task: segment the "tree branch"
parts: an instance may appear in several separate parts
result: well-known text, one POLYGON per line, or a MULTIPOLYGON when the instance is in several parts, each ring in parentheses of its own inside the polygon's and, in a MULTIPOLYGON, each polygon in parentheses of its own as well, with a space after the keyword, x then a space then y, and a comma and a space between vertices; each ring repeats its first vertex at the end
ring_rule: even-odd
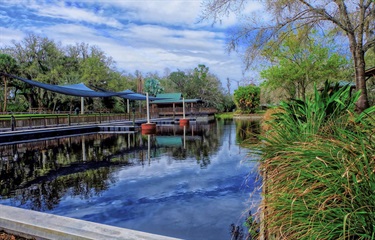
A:
POLYGON ((363 46, 363 51, 366 52, 370 49, 374 47, 375 47, 375 36, 373 37, 366 42, 363 46))
POLYGON ((342 24, 339 20, 329 14, 325 9, 315 8, 310 4, 308 3, 304 0, 298 0, 302 3, 307 6, 310 10, 310 11, 314 12, 319 15, 324 19, 332 22, 338 26, 343 30, 346 32, 350 31, 349 30, 349 28, 348 28, 342 24))

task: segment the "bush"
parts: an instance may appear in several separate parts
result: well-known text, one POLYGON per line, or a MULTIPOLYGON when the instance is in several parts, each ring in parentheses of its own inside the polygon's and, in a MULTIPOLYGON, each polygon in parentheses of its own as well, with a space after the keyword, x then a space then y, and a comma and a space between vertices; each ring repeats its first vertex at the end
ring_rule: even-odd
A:
POLYGON ((268 124, 272 125, 265 138, 261 163, 264 185, 262 209, 265 215, 263 223, 269 237, 280 239, 375 239, 375 143, 374 134, 375 122, 374 118, 375 106, 360 114, 355 113, 355 104, 359 95, 351 96, 349 87, 338 89, 336 85, 333 89, 327 82, 326 87, 321 93, 315 90, 314 100, 293 100, 288 103, 281 103, 281 113, 275 113, 268 124))
POLYGON ((253 113, 258 109, 260 102, 260 88, 254 85, 249 85, 245 87, 240 87, 236 90, 234 92, 234 101, 239 111, 240 110, 242 114, 243 113, 253 113))

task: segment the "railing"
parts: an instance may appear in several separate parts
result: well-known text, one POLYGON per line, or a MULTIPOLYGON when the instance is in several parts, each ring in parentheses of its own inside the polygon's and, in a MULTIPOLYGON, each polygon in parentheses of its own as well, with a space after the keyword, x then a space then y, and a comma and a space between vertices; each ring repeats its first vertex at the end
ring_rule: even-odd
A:
POLYGON ((97 124, 109 122, 120 121, 129 121, 141 119, 145 119, 147 114, 143 113, 135 112, 136 113, 108 114, 99 114, 81 115, 59 114, 35 114, 27 116, 28 115, 6 115, 0 116, 0 131, 10 131, 51 127, 66 126, 88 124, 97 124))
MULTIPOLYGON (((192 107, 194 108, 186 107, 185 108, 185 113, 186 115, 195 116, 207 115, 211 115, 217 112, 217 110, 213 108, 200 108, 192 107)), ((167 116, 182 115, 183 113, 183 108, 181 107, 176 107, 174 108, 164 108, 154 109, 152 110, 154 114, 161 116, 167 116)))
MULTIPOLYGON (((0 132, 39 128, 87 124, 94 124, 117 121, 131 121, 141 119, 146 119, 146 109, 142 109, 142 112, 126 113, 118 114, 110 113, 80 114, 32 114, 28 113, 8 115, 0 115, 0 132)), ((151 109, 150 114, 150 118, 183 116, 183 107, 177 107, 175 108, 169 108, 151 109)), ((210 108, 195 108, 185 107, 185 114, 191 117, 197 116, 212 115, 217 112, 216 109, 210 108)))

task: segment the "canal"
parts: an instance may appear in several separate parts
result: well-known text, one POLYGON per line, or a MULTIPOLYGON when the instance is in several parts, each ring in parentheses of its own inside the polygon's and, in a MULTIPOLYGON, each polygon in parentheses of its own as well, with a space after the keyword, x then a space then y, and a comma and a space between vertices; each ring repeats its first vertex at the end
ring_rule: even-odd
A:
POLYGON ((210 124, 193 124, 188 127, 182 127, 174 125, 158 126, 157 135, 142 135, 138 133, 111 133, 105 132, 33 141, 16 144, 0 144, 0 204, 13 206, 126 228, 191 240, 208 239, 222 240, 231 239, 231 230, 233 226, 243 230, 244 234, 247 230, 244 223, 250 211, 255 212, 259 197, 256 155, 250 147, 244 147, 244 143, 250 146, 257 141, 252 134, 257 131, 257 122, 218 121, 210 124))

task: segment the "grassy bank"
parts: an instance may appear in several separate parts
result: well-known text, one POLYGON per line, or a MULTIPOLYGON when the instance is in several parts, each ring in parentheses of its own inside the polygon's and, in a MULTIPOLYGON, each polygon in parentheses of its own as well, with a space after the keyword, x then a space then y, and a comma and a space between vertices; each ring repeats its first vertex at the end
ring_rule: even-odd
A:
POLYGON ((262 230, 260 234, 270 239, 375 239, 375 114, 375 106, 360 114, 355 113, 355 104, 359 95, 351 96, 349 88, 336 89, 332 92, 327 83, 326 89, 322 92, 316 91, 314 99, 305 101, 295 100, 281 105, 278 111, 267 124, 267 130, 264 134, 264 145, 262 149, 261 169, 263 177, 263 198, 261 210, 264 215, 261 222, 262 230))
POLYGON ((233 119, 233 117, 234 113, 232 112, 225 112, 223 113, 219 113, 215 114, 215 118, 218 119, 233 119))

